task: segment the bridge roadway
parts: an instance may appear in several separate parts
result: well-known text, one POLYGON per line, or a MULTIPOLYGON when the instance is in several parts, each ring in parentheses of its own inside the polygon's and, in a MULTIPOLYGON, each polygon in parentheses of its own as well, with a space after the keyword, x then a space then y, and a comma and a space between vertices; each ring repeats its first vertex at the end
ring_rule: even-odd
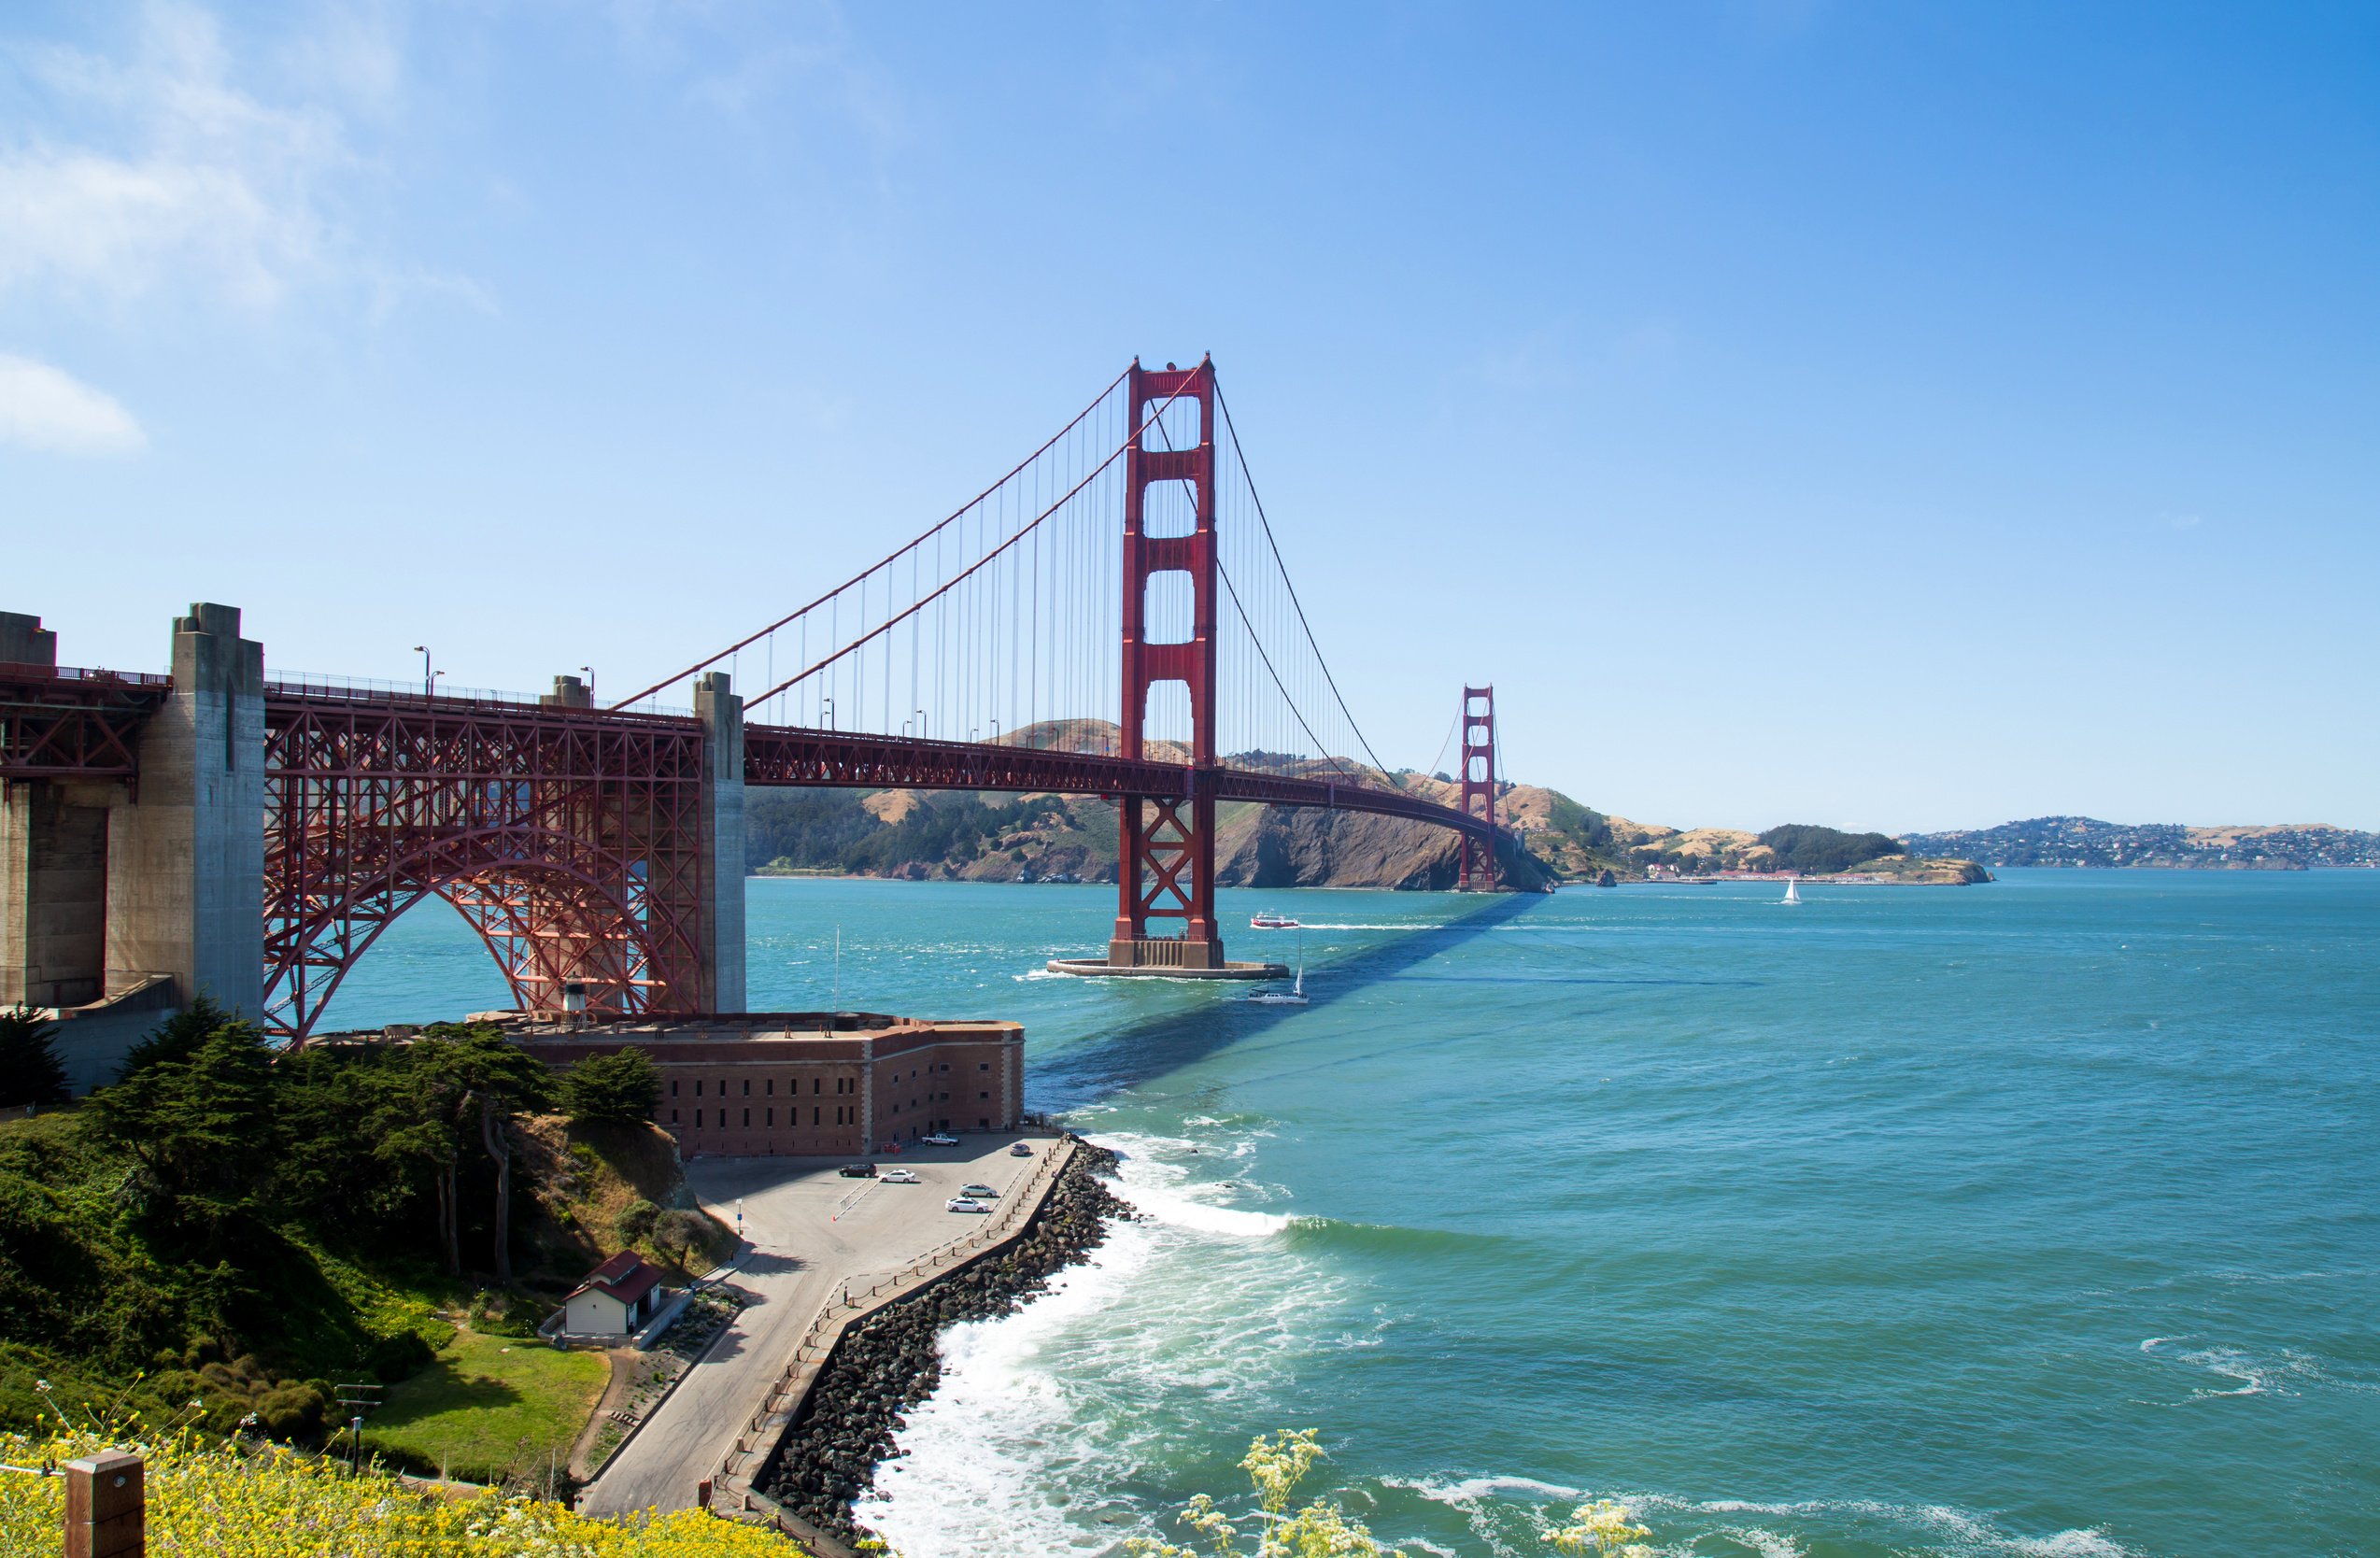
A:
MULTIPOLYGON (((1495 829, 1482 819, 1409 793, 1354 781, 1221 766, 1201 770, 1188 764, 1045 749, 1004 743, 955 742, 749 723, 744 727, 744 783, 750 786, 829 786, 1040 792, 1104 796, 1183 796, 1210 785, 1216 800, 1365 812, 1397 816, 1492 839, 1495 829)), ((360 715, 391 726, 370 768, 406 774, 424 758, 446 764, 465 747, 492 753, 481 731, 489 725, 543 734, 625 730, 700 736, 701 724, 688 715, 560 706, 509 698, 450 696, 267 680, 264 701, 268 728, 278 730, 305 722, 350 721, 360 715)), ((8 777, 133 777, 137 770, 127 727, 142 722, 172 686, 167 677, 62 668, 0 665, 0 701, 12 716, 0 724, 0 774, 8 777)))
POLYGON ((970 1132, 954 1147, 920 1147, 877 1162, 915 1170, 924 1183, 905 1184, 842 1178, 839 1159, 696 1157, 687 1164, 687 1181, 705 1209, 732 1225, 741 1208, 749 1249, 730 1282, 752 1299, 587 1490, 579 1508, 610 1516, 652 1507, 667 1510, 693 1506, 699 1480, 715 1473, 745 1425, 760 1409, 813 1319, 848 1278, 861 1290, 980 1224, 982 1217, 948 1211, 945 1203, 965 1183, 984 1183, 1011 1195, 1056 1144, 1046 1133, 970 1132), (1009 1144, 1027 1140, 1035 1156, 1013 1157, 1009 1144))
POLYGON ((1202 771, 1192 765, 995 744, 944 742, 747 724, 744 733, 746 786, 796 786, 1048 792, 1106 796, 1183 796, 1210 784, 1216 800, 1359 811, 1398 816, 1492 838, 1495 830, 1485 820, 1405 792, 1345 780, 1282 774, 1222 765, 1202 771))

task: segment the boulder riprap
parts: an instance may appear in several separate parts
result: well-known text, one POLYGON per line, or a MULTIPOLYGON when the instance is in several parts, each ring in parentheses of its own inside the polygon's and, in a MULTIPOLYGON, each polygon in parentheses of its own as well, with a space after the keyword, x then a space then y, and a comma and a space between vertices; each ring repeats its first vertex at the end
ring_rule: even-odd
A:
POLYGON ((908 1409, 930 1395, 940 1381, 939 1333, 949 1324, 1006 1315, 1048 1288, 1049 1279, 1105 1241, 1109 1220, 1134 1216, 1098 1177, 1114 1168, 1112 1152, 1080 1142, 1027 1233, 990 1256, 908 1298, 889 1305, 847 1329, 808 1397, 805 1413, 789 1427, 763 1480, 768 1493, 789 1512, 828 1535, 851 1543, 863 1534, 851 1523, 851 1503, 868 1488, 875 1465, 896 1453, 892 1440, 908 1409))

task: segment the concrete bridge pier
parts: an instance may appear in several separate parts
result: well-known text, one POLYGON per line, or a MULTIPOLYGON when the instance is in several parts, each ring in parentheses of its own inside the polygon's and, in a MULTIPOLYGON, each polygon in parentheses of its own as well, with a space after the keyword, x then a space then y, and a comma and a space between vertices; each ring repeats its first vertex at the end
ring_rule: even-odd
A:
POLYGON ((173 625, 172 692, 141 731, 137 754, 138 782, 134 802, 113 814, 107 849, 108 895, 107 963, 110 970, 171 974, 177 1006, 204 994, 228 1012, 259 1021, 262 1019, 265 735, 262 645, 240 636, 241 613, 236 607, 197 602, 173 625))
MULTIPOLYGON (((172 637, 173 689, 135 736, 138 778, 50 777, 0 783, 0 1006, 28 1004, 58 1025, 58 1049, 78 1096, 110 1080, 130 1046, 201 993, 242 1017, 262 1018, 264 723, 261 645, 240 637, 238 609, 201 602, 175 621, 172 637)), ((0 613, 0 660, 55 668, 55 636, 31 616, 0 613)))
POLYGON ((700 925, 701 1010, 723 1014, 746 1012, 744 741, 743 700, 731 692, 729 673, 715 671, 702 675, 695 689, 694 714, 705 729, 701 830, 705 868, 700 925))

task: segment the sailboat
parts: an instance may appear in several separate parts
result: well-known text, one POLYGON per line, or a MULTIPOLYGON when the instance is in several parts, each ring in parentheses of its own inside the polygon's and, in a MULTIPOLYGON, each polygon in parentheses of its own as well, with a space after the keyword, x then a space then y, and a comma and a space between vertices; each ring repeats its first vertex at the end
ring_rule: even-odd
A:
POLYGON ((1294 1006, 1303 1006, 1310 1003, 1303 991, 1302 931, 1298 939, 1298 954, 1295 984, 1291 992, 1261 991, 1248 997, 1247 1001, 1256 1004, 1294 1006))
POLYGON ((1798 878, 1789 876, 1787 892, 1782 900, 1783 904, 1797 905, 1803 901, 1798 892, 1798 878))

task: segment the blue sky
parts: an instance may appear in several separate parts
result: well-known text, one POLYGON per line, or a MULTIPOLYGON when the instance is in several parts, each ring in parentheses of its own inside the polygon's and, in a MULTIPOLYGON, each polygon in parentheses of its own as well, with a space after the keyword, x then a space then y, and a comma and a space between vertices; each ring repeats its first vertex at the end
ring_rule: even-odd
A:
POLYGON ((1628 816, 1682 824, 1934 828, 2067 811, 2127 820, 2379 822, 2380 7, 1996 5, 815 7, 661 0, 113 6, 20 2, 0 14, 0 607, 43 613, 74 664, 158 665, 170 616, 200 597, 240 604, 276 668, 400 678, 426 640, 458 683, 530 689, 588 662, 607 686, 646 681, 766 620, 939 517, 1047 435, 1129 359, 1215 357, 1285 550, 1356 715, 1390 761, 1427 762, 1466 677, 1497 684, 1510 770, 1628 816))

